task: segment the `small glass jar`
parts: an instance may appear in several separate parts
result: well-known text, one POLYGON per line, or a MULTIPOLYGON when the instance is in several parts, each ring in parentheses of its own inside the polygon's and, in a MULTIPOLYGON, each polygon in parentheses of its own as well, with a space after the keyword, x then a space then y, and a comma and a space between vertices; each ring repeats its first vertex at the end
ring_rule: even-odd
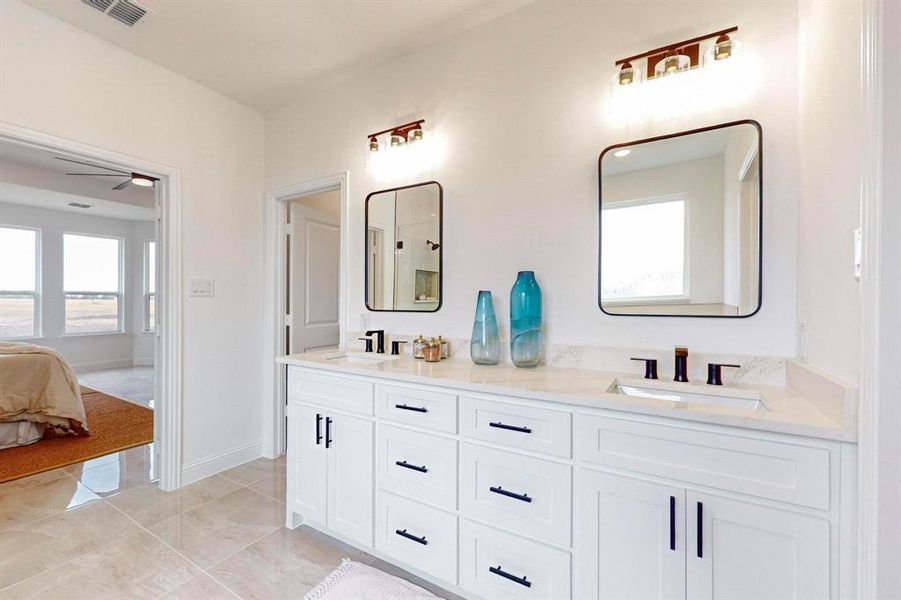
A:
POLYGON ((426 362, 438 362, 442 359, 440 355, 441 349, 441 344, 437 340, 433 339, 428 341, 424 349, 424 358, 426 362))
POLYGON ((425 359, 425 349, 428 342, 421 334, 413 342, 412 354, 415 359, 425 359))
POLYGON ((436 341, 440 344, 440 359, 447 359, 449 356, 449 345, 446 339, 445 340, 442 336, 438 336, 436 341))

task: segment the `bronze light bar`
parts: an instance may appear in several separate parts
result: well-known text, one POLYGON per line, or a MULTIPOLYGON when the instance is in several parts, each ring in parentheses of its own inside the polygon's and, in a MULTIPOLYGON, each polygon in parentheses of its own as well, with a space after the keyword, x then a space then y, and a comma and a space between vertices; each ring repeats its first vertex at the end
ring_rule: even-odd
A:
POLYGON ((615 66, 620 66, 629 62, 680 50, 684 49, 690 46, 694 46, 705 40, 730 34, 738 31, 738 27, 734 26, 729 28, 661 47, 619 60, 615 61, 615 66))

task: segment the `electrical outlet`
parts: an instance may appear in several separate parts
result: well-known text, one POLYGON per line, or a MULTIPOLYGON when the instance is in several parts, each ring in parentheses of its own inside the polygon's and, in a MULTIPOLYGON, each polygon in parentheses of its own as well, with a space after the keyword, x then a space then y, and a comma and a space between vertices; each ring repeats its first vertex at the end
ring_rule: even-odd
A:
POLYGON ((192 278, 188 280, 189 296, 194 297, 215 297, 215 283, 214 279, 204 278, 192 278))

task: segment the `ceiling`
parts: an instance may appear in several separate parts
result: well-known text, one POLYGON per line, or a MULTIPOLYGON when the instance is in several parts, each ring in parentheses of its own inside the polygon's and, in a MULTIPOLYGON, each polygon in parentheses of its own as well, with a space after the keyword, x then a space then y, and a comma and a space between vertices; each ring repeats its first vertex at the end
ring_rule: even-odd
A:
POLYGON ((126 177, 69 176, 65 173, 101 173, 105 171, 60 160, 56 157, 82 159, 25 145, 3 141, 0 145, 0 202, 19 204, 132 220, 155 220, 155 190, 132 185, 122 190, 111 190, 116 185, 126 177), (88 204, 91 208, 83 209, 68 206, 73 202, 88 204))
POLYGON ((78 0, 23 0, 29 4, 94 35, 263 112, 294 100, 310 89, 328 85, 373 66, 407 54, 518 9, 531 0, 235 0, 212 2, 205 0, 133 0, 151 12, 131 28, 78 0))

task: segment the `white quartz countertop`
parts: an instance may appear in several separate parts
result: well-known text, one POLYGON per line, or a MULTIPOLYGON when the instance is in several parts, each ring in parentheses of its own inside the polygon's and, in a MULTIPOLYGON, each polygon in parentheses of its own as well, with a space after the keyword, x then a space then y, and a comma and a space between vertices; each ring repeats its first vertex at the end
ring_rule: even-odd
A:
POLYGON ((508 364, 480 367, 467 358, 454 358, 431 363, 405 356, 369 364, 341 357, 345 352, 333 350, 285 356, 278 359, 280 363, 338 373, 364 376, 400 382, 449 387, 467 391, 496 394, 583 407, 606 409, 842 441, 856 441, 856 390, 842 385, 797 363, 789 366, 789 381, 798 385, 781 386, 746 384, 708 386, 705 382, 677 383, 665 380, 665 373, 655 385, 701 394, 716 393, 747 397, 759 396, 766 408, 756 410, 628 396, 609 391, 618 383, 638 383, 644 381, 633 374, 548 366, 524 369, 508 364))

